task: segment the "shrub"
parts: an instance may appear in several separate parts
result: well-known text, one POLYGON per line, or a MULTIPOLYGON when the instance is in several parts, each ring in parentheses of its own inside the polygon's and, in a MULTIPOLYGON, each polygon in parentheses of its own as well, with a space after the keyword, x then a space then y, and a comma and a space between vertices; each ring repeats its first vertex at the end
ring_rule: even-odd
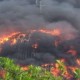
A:
POLYGON ((44 69, 38 66, 32 66, 32 65, 28 67, 30 68, 26 71, 23 71, 20 67, 14 64, 13 60, 11 60, 8 58, 4 58, 0 57, 0 71, 1 69, 4 73, 2 74, 5 75, 1 77, 0 80, 62 80, 62 77, 54 77, 51 73, 44 69))
POLYGON ((80 79, 80 69, 77 68, 74 72, 75 76, 75 78, 80 79))

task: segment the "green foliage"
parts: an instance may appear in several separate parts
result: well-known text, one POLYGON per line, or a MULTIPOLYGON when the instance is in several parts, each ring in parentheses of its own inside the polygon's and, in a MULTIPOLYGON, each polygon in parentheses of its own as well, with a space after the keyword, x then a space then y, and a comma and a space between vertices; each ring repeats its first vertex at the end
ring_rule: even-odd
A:
POLYGON ((51 73, 45 70, 40 67, 30 65, 32 66, 28 67, 30 68, 28 71, 29 74, 28 74, 30 78, 31 76, 31 80, 61 80, 63 79, 60 77, 55 77, 51 75, 51 73), (30 73, 32 75, 29 75, 30 73), (37 79, 35 79, 35 78, 36 78, 37 79))
POLYGON ((77 69, 74 71, 75 77, 76 78, 80 79, 80 69, 77 69))
MULTIPOLYGON (((56 77, 54 76, 48 71, 44 69, 39 66, 34 66, 32 65, 28 67, 29 69, 25 71, 22 70, 20 66, 16 66, 18 65, 14 64, 14 61, 8 58, 0 57, 0 70, 4 70, 5 72, 5 77, 0 77, 0 80, 63 80, 64 78, 60 76, 56 77)), ((61 75, 65 73, 66 71, 65 64, 59 60, 55 61, 57 62, 59 66, 58 67, 62 74, 61 75)), ((76 79, 80 79, 80 69, 79 68, 75 70, 74 73, 76 79)))
POLYGON ((14 64, 13 60, 11 60, 8 58, 4 58, 0 57, 0 69, 5 70, 6 71, 5 76, 5 78, 4 79, 0 79, 1 80, 62 80, 62 77, 54 77, 51 73, 46 70, 41 68, 42 67, 36 66, 31 66, 33 65, 29 66, 29 70, 25 71, 21 70, 22 69, 18 66, 14 64))
POLYGON ((11 80, 9 79, 14 80, 15 77, 16 79, 16 77, 20 72, 21 71, 19 66, 15 65, 12 59, 11 61, 9 58, 4 58, 0 57, 0 67, 1 69, 6 71, 5 80, 11 80))

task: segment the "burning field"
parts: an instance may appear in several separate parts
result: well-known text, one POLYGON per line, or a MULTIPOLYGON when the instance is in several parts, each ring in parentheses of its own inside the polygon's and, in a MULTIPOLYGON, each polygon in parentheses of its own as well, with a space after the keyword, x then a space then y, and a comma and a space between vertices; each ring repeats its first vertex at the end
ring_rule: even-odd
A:
MULTIPOLYGON (((65 36, 63 35, 62 34, 59 29, 50 30, 42 29, 40 30, 30 30, 29 32, 29 29, 26 33, 18 32, 11 33, 10 35, 4 35, 4 36, 0 38, 0 56, 7 57, 8 57, 14 60, 16 64, 18 64, 22 66, 27 66, 32 64, 35 65, 41 66, 46 69, 51 71, 52 74, 56 76, 60 75, 59 66, 63 66, 61 64, 57 64, 56 61, 57 60, 59 60, 67 66, 64 67, 65 71, 63 75, 65 77, 68 79, 74 78, 73 77, 73 72, 78 68, 80 68, 80 56, 79 51, 80 53, 79 47, 80 45, 75 45, 78 44, 80 40, 79 36, 78 36, 74 39, 70 40, 66 40, 65 36), (53 67, 55 68, 52 68, 53 67)), ((67 39, 69 39, 68 36, 67 39)))
POLYGON ((15 62, 15 64, 17 64, 23 67, 30 65, 35 65, 40 66, 50 71, 53 75, 57 76, 60 75, 67 79, 74 80, 74 71, 78 68, 80 68, 80 0, 0 0, 0 57, 7 57, 14 60, 15 62), (60 73, 59 67, 64 67, 65 72, 61 75, 60 73), (61 66, 64 64, 66 66, 61 66), (58 64, 55 62, 58 61, 58 64))

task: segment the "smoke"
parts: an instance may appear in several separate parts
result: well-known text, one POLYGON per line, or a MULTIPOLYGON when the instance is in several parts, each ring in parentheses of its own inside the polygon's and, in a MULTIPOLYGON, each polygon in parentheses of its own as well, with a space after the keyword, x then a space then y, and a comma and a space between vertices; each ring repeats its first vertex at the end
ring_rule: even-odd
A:
POLYGON ((13 31, 16 29, 17 30, 23 30, 23 32, 26 28, 26 30, 29 29, 38 29, 44 27, 46 27, 47 24, 51 24, 55 22, 58 24, 57 22, 65 21, 72 25, 73 27, 74 28, 80 30, 80 1, 78 0, 41 0, 40 5, 40 7, 36 6, 36 0, 0 0, 0 33, 4 31, 6 32, 13 31))
POLYGON ((32 28, 33 29, 38 28, 43 25, 44 25, 45 21, 44 21, 43 17, 40 16, 39 9, 35 6, 37 5, 31 4, 33 3, 28 0, 22 0, 24 1, 20 0, 4 0, 0 2, 0 31, 3 31, 4 29, 5 32, 10 31, 14 31, 15 29, 20 30, 31 29, 32 28))
POLYGON ((41 9, 42 11, 42 13, 46 19, 50 22, 62 21, 66 21, 70 24, 75 28, 79 29, 80 31, 80 17, 79 13, 80 15, 80 10, 78 6, 77 5, 76 7, 77 3, 76 2, 78 1, 75 0, 76 1, 74 2, 75 1, 73 0, 74 1, 68 0, 63 1, 57 0, 58 1, 54 0, 53 1, 51 0, 47 0, 47 2, 46 4, 46 0, 43 0, 42 5, 43 5, 41 9), (75 2, 76 5, 75 5, 74 6, 73 2, 74 4, 75 2), (61 2, 58 2, 59 1, 61 2))
MULTIPOLYGON (((80 29, 80 0, 40 0, 40 5, 38 5, 36 4, 36 0, 0 0, 0 35, 2 35, 4 33, 9 33, 15 31, 15 30, 20 31, 26 31, 30 29, 38 29, 42 28, 51 29, 51 30, 57 28, 61 30, 62 34, 63 37, 64 35, 66 39, 67 38, 72 39, 74 35, 75 34, 79 33, 80 29), (70 35, 72 36, 67 36, 70 35)), ((46 36, 42 36, 44 34, 41 34, 41 36, 38 34, 37 36, 40 36, 37 38, 42 37, 40 38, 41 40, 40 45, 42 46, 38 49, 43 52, 38 52, 38 50, 35 54, 34 53, 35 57, 33 55, 31 44, 23 42, 24 43, 18 43, 14 46, 11 47, 10 44, 4 44, 3 47, 3 52, 1 53, 4 53, 3 56, 7 56, 13 58, 16 62, 24 64, 28 64, 29 63, 34 64, 50 62, 54 61, 55 57, 54 55, 57 55, 59 57, 69 57, 64 54, 66 53, 61 52, 56 49, 54 45, 52 47, 52 42, 54 42, 54 39, 51 37, 47 35, 47 38, 46 36), (24 57, 26 57, 28 56, 28 58, 25 59, 24 57), (33 56, 31 59, 29 56, 33 56), (30 51, 32 52, 28 52, 29 51, 30 51), (20 60, 21 57, 21 62, 20 60), (46 45, 47 43, 47 47, 46 45), (31 53, 31 55, 29 54, 31 53), (50 53, 47 53, 48 52, 50 53)), ((75 44, 78 44, 76 41, 75 44)), ((65 48, 63 47, 62 47, 63 49, 65 48)), ((34 37, 36 38, 38 37, 34 37)), ((79 41, 80 43, 80 40, 79 41)))

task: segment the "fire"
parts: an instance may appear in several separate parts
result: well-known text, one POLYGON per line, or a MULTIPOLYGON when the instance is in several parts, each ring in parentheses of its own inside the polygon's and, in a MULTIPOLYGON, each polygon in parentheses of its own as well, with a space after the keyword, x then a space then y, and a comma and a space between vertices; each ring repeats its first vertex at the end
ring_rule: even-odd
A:
POLYGON ((38 31, 40 31, 40 32, 48 34, 55 36, 59 36, 61 33, 62 32, 58 29, 50 30, 44 30, 42 29, 38 31))
POLYGON ((77 68, 78 67, 69 66, 69 69, 73 70, 71 71, 74 72, 77 68))
MULTIPOLYGON (((12 33, 9 35, 5 35, 0 38, 0 45, 2 44, 3 44, 8 41, 10 41, 10 45, 15 45, 18 41, 22 42, 25 41, 29 41, 29 39, 25 38, 27 34, 28 38, 29 36, 30 38, 31 34, 37 31, 43 33, 53 36, 53 37, 56 36, 60 38, 62 38, 61 35, 61 31, 59 29, 49 30, 45 29, 41 29, 39 30, 32 30, 28 32, 30 33, 28 36, 28 33, 26 34, 20 32, 16 32, 12 33), (17 37, 15 36, 18 35, 17 37)), ((69 66, 65 65, 67 66, 63 66, 59 64, 54 62, 55 63, 47 64, 42 64, 41 66, 44 68, 50 68, 51 73, 55 76, 59 76, 60 75, 66 78, 67 79, 71 79, 69 78, 73 77, 73 75, 69 73, 72 72, 71 73, 75 71, 77 68, 78 67, 72 66, 74 67, 67 65, 69 66), (65 71, 64 72, 62 68, 64 68, 65 71), (70 69, 70 72, 69 71, 70 69)), ((76 49, 75 50, 74 46, 71 46, 69 50, 66 51, 67 54, 73 54, 71 55, 76 56, 78 53, 76 49)), ((56 40, 53 42, 51 43, 54 44, 56 48, 58 47, 61 42, 59 38, 58 40, 56 40)), ((39 46, 39 45, 36 41, 35 43, 31 45, 33 49, 37 49, 39 46)), ((23 67, 20 69, 24 70, 24 71, 29 69, 28 66, 24 66, 26 67, 23 67)), ((80 66, 80 59, 75 59, 76 63, 80 66)), ((59 60, 63 63, 66 63, 66 59, 63 58, 59 60)), ((1 46, 0 47, 0 53, 2 49, 1 46)))
MULTIPOLYGON (((37 31, 51 35, 55 36, 59 36, 61 34, 60 30, 56 29, 52 30, 41 29, 39 30, 31 30, 30 33, 33 33, 37 31)), ((7 41, 13 36, 18 35, 16 34, 21 34, 17 37, 23 36, 24 37, 27 35, 20 32, 14 32, 9 35, 3 35, 0 39, 0 44, 2 44, 7 41)), ((14 43, 17 41, 14 39, 13 42, 14 43)))
POLYGON ((77 56, 77 52, 73 46, 69 47, 72 48, 66 52, 69 53, 75 56, 76 54, 77 56))
POLYGON ((77 51, 72 49, 70 50, 66 53, 70 53, 75 56, 77 53, 77 51))
POLYGON ((51 64, 43 64, 40 66, 45 67, 46 67, 50 65, 51 64))
POLYGON ((53 31, 53 35, 56 35, 57 36, 61 34, 61 31, 57 29, 54 29, 53 31))
POLYGON ((35 49, 37 49, 38 48, 38 44, 36 43, 31 46, 35 49))
MULTIPOLYGON (((16 35, 20 33, 21 32, 15 32, 9 35, 5 35, 0 38, 0 44, 4 44, 4 42, 8 42, 6 41, 10 40, 11 37, 16 35)), ((13 40, 13 42, 14 42, 14 41, 13 40)))
POLYGON ((59 68, 53 68, 52 67, 51 72, 54 76, 58 76, 60 72, 58 69, 59 68))
POLYGON ((25 67, 21 67, 21 70, 25 71, 29 70, 28 66, 23 66, 25 67))
POLYGON ((17 40, 15 39, 13 39, 11 43, 11 45, 12 45, 16 44, 17 40))
MULTIPOLYGON (((74 75, 73 75, 77 68, 78 70, 78 67, 76 66, 71 66, 65 65, 65 67, 62 63, 63 63, 67 62, 66 61, 65 59, 61 59, 59 60, 61 63, 57 63, 47 64, 43 64, 42 67, 48 69, 46 68, 50 68, 51 75, 52 74, 57 77, 58 76, 62 76, 67 79, 70 80, 72 80, 70 79, 74 77, 74 75), (52 67, 50 67, 50 66, 51 66, 52 67)), ((76 60, 79 61, 79 59, 76 60)), ((79 63, 79 62, 78 61, 78 63, 79 63)))
POLYGON ((10 39, 7 37, 3 37, 5 38, 0 39, 0 44, 2 44, 10 39))
POLYGON ((80 66, 80 59, 76 59, 77 64, 80 66))

